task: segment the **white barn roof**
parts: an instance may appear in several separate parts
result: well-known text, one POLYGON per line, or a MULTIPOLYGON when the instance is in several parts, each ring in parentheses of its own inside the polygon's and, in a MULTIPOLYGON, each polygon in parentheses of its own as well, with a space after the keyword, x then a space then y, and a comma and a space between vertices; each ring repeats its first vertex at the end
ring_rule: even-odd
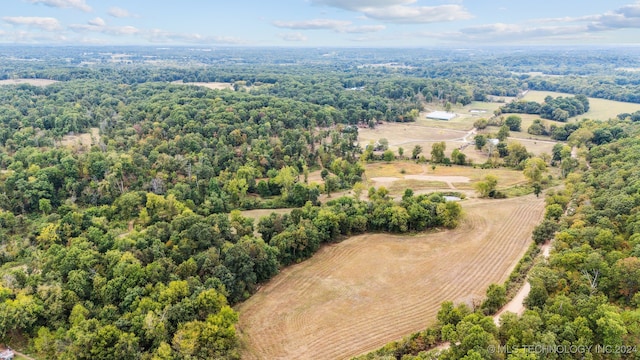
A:
POLYGON ((450 120, 456 117, 455 113, 440 111, 436 111, 429 113, 426 117, 430 119, 446 120, 450 120))

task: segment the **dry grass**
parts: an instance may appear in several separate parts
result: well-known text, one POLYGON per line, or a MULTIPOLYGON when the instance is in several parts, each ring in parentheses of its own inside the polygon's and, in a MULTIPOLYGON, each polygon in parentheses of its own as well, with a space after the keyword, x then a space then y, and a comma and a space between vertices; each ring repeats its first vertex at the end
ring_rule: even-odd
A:
MULTIPOLYGON (((586 113, 570 119, 570 121, 586 118, 597 120, 605 120, 616 117, 619 113, 631 113, 640 110, 640 104, 629 103, 595 98, 589 98, 590 110, 586 113)), ((559 97, 557 96, 571 97, 575 95, 571 94, 555 92, 541 91, 530 91, 522 98, 529 101, 543 102, 546 96, 559 97)))
POLYGON ((359 129, 358 140, 362 146, 366 146, 371 142, 375 142, 383 138, 388 139, 391 150, 397 150, 398 147, 404 147, 406 155, 410 155, 411 151, 416 144, 424 145, 447 140, 460 139, 465 136, 466 132, 459 130, 436 128, 407 123, 386 123, 376 126, 376 129, 359 129))
POLYGON ((43 79, 8 79, 6 80, 0 80, 0 85, 12 85, 29 84, 35 86, 45 86, 53 84, 59 82, 55 80, 43 79))
POLYGON ((528 197, 490 201, 472 200, 463 202, 465 216, 458 229, 412 236, 398 236, 386 234, 370 234, 353 237, 338 244, 325 246, 309 260, 285 269, 238 308, 240 313, 239 332, 246 346, 243 359, 343 359, 370 351, 410 333, 421 330, 433 322, 442 301, 467 302, 482 297, 488 285, 504 281, 530 243, 531 230, 542 216, 544 204, 542 198, 528 197))
POLYGON ((240 213, 245 217, 249 218, 254 219, 254 224, 258 225, 257 224, 258 220, 263 217, 268 216, 272 213, 283 214, 287 214, 291 212, 292 208, 282 208, 278 209, 261 209, 245 210, 240 213))
POLYGON ((473 189, 473 183, 484 179, 485 175, 492 174, 498 177, 498 188, 502 189, 527 182, 522 172, 505 168, 489 169, 474 168, 467 166, 448 166, 436 165, 435 170, 428 164, 417 164, 410 161, 402 162, 398 161, 390 163, 371 163, 366 165, 366 179, 370 181, 369 185, 384 186, 389 190, 391 195, 401 195, 407 187, 415 190, 438 189, 446 189, 469 190, 473 189), (468 178, 468 182, 463 180, 468 178))
POLYGON ((98 128, 91 128, 90 133, 86 133, 70 135, 66 135, 61 139, 60 144, 66 147, 75 147, 87 149, 91 147, 91 145, 99 143, 100 139, 99 130, 98 128))
POLYGON ((188 85, 192 85, 204 87, 211 89, 218 90, 234 90, 233 84, 229 83, 217 82, 192 82, 174 81, 173 84, 188 85))

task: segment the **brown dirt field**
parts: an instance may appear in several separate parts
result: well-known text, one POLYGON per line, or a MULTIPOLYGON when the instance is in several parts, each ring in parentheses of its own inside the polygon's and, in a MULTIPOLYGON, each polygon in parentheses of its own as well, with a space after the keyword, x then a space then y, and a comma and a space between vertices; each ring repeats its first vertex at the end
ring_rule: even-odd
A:
POLYGON ((55 80, 41 79, 8 79, 6 80, 0 80, 0 85, 13 85, 28 84, 36 86, 46 86, 55 83, 59 82, 55 80))
POLYGON ((531 242, 531 231, 543 215, 544 201, 531 196, 502 200, 472 200, 463 202, 465 217, 457 229, 411 236, 400 236, 385 234, 369 234, 352 237, 340 243, 325 246, 309 260, 285 269, 248 300, 237 307, 240 314, 239 333, 246 348, 243 352, 243 359, 343 359, 370 351, 410 333, 420 331, 433 322, 442 301, 466 302, 482 297, 489 284, 503 282, 531 242))

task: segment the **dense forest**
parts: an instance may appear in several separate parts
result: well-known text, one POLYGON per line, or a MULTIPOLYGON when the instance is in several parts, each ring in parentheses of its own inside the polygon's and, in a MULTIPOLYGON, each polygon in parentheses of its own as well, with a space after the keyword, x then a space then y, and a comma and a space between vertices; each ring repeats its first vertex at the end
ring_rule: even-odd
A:
MULTIPOLYGON (((416 195, 408 188, 401 200, 394 200, 385 188, 369 188, 367 199, 362 201, 364 162, 375 160, 373 148, 357 144, 359 128, 376 126, 381 121, 399 122, 414 121, 426 103, 464 105, 493 97, 516 96, 527 89, 550 88, 584 95, 546 100, 536 113, 558 120, 589 110, 585 95, 638 102, 640 75, 617 68, 638 65, 637 58, 603 52, 516 56, 502 49, 489 49, 474 55, 459 50, 308 50, 222 49, 211 54, 176 48, 162 53, 146 48, 62 49, 7 47, 0 57, 2 79, 47 79, 60 81, 44 87, 25 84, 0 86, 0 342, 22 344, 43 359, 235 359, 240 356, 235 327, 239 315, 230 307, 246 299, 283 267, 306 260, 322 246, 353 234, 375 231, 401 233, 455 227, 462 215, 460 204, 446 201, 443 194, 416 195), (544 83, 530 72, 561 75, 575 54, 582 54, 584 77, 561 76, 544 83), (289 214, 272 214, 255 222, 238 211, 259 208, 293 208, 289 214), (171 82, 230 82, 235 91, 221 91, 171 82), (322 202, 318 199, 351 188, 355 194, 322 202), (322 174, 321 185, 307 179, 314 170, 322 174), (113 61, 112 53, 130 53, 123 61, 113 61), (598 93, 588 93, 596 80, 598 93)), ((409 359, 442 340, 454 343, 445 358, 497 358, 484 352, 489 344, 566 343, 634 344, 640 342, 637 286, 639 247, 636 231, 638 198, 636 114, 623 114, 610 122, 585 121, 546 128, 541 122, 532 130, 575 146, 589 147, 589 168, 582 174, 569 146, 560 143, 548 161, 562 169, 566 190, 548 195, 549 216, 536 232, 543 241, 555 236, 556 251, 548 262, 533 267, 528 311, 523 318, 507 317, 499 329, 479 310, 445 303, 436 326, 382 352, 409 359)), ((501 142, 497 150, 505 165, 522 170, 531 156, 522 145, 501 142)), ((459 151, 453 159, 443 157, 433 164, 470 164, 459 151)), ((509 128, 503 125, 503 141, 509 128)))

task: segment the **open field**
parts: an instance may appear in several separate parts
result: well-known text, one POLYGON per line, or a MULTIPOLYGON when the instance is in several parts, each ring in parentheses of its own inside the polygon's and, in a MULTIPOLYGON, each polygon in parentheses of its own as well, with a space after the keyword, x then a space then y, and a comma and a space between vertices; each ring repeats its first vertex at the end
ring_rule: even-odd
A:
MULTIPOLYGON (((423 147, 422 155, 429 159, 433 143, 444 141, 446 145, 445 155, 450 157, 453 150, 464 145, 465 141, 472 141, 475 134, 470 133, 474 119, 468 123, 468 127, 466 131, 453 128, 433 127, 420 125, 415 123, 386 123, 379 125, 374 129, 359 129, 358 140, 362 148, 370 143, 375 142, 383 138, 387 139, 389 143, 389 149, 397 153, 399 147, 404 148, 404 157, 410 157, 413 149, 417 144, 423 147)), ((525 131, 536 117, 529 115, 523 117, 522 132, 511 132, 512 137, 508 140, 521 142, 528 150, 536 155, 544 153, 550 154, 555 142, 544 136, 532 136, 525 131)), ((475 163, 484 163, 487 159, 486 153, 476 150, 474 146, 467 146, 462 152, 475 163)), ((498 128, 490 127, 477 133, 496 133, 498 128)), ((443 126, 447 124, 452 125, 451 122, 442 121, 443 126)))
POLYGON ((278 209, 261 209, 245 210, 240 213, 245 217, 249 218, 254 219, 254 225, 257 225, 258 220, 264 216, 268 216, 272 213, 283 214, 287 214, 291 212, 292 208, 282 208, 278 209))
MULTIPOLYGON (((587 113, 580 115, 570 119, 571 120, 587 118, 597 120, 607 120, 610 118, 614 118, 621 113, 631 113, 640 110, 640 104, 629 103, 602 99, 594 98, 589 97, 590 109, 587 113)), ((540 102, 543 102, 545 97, 548 96, 558 97, 559 96, 570 97, 575 96, 572 94, 543 91, 529 91, 523 98, 524 100, 540 102)))
POLYGON ((233 86, 234 85, 230 83, 218 82, 191 82, 175 81, 171 83, 173 84, 186 85, 192 85, 205 87, 210 89, 219 90, 234 90, 233 86))
POLYGON ((60 142, 62 146, 69 147, 74 147, 76 146, 84 148, 90 148, 92 144, 96 144, 100 142, 99 128, 91 128, 90 133, 86 133, 70 135, 64 135, 60 142))
POLYGON ((504 168, 490 169, 475 168, 467 166, 437 166, 433 170, 429 164, 417 164, 412 161, 397 161, 390 163, 373 163, 367 164, 365 174, 369 184, 376 187, 383 186, 387 188, 392 196, 402 195, 405 189, 409 187, 418 193, 422 190, 442 190, 446 191, 459 190, 473 190, 473 183, 484 179, 485 175, 492 174, 498 177, 498 190, 528 182, 522 173, 523 172, 504 168))
POLYGON ((13 85, 28 84, 36 86, 46 86, 55 83, 59 82, 55 80, 43 79, 7 79, 5 80, 0 80, 0 85, 13 85))
POLYGON ((502 200, 470 200, 463 202, 464 218, 457 229, 433 233, 405 236, 382 234, 369 234, 352 237, 340 243, 325 246, 309 260, 285 269, 248 300, 238 307, 240 313, 239 332, 245 345, 243 359, 335 359, 346 358, 372 350, 407 334, 421 330, 433 322, 441 303, 447 300, 470 303, 473 299, 481 298, 489 284, 503 282, 530 243, 531 230, 542 216, 544 205, 543 198, 525 197, 502 200))

